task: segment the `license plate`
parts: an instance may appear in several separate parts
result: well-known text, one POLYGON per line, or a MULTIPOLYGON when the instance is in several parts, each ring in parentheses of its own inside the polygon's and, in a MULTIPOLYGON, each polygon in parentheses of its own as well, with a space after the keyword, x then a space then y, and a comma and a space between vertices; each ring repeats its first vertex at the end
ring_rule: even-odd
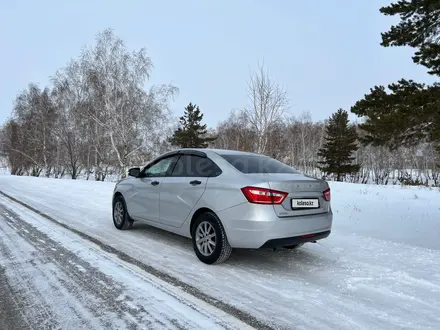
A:
POLYGON ((319 200, 317 199, 292 199, 292 208, 296 209, 307 208, 319 208, 319 200))

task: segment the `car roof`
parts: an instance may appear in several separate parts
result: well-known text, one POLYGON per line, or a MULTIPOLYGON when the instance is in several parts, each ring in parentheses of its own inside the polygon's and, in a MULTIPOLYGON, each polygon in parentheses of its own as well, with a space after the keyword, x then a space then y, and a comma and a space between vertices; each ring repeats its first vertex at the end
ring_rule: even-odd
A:
POLYGON ((211 152, 215 153, 219 155, 231 155, 235 154, 240 155, 259 155, 259 154, 251 152, 247 152, 235 150, 222 149, 206 148, 182 148, 174 150, 177 151, 198 151, 207 153, 211 152))

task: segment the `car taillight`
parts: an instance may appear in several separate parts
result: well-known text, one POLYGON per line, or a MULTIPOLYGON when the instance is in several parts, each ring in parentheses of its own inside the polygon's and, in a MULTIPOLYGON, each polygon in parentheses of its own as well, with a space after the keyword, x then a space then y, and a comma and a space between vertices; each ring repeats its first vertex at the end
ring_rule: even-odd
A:
POLYGON ((330 188, 327 189, 323 191, 324 200, 326 201, 330 201, 331 199, 331 195, 330 188))
POLYGON ((252 187, 246 186, 248 187, 240 188, 244 195, 250 203, 263 204, 280 204, 284 201, 288 194, 289 193, 269 189, 257 187, 252 187))

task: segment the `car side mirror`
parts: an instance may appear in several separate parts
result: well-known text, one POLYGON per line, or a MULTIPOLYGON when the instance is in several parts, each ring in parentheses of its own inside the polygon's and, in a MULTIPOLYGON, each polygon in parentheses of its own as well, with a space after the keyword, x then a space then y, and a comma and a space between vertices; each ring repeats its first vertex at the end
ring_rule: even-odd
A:
POLYGON ((130 176, 138 178, 137 177, 139 176, 140 172, 140 168, 138 167, 134 168, 129 169, 128 174, 130 176))

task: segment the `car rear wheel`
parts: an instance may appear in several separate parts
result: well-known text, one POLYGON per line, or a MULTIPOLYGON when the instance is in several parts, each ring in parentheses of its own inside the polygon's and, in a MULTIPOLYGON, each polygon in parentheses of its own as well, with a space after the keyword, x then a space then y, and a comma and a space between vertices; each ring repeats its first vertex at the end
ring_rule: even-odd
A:
POLYGON ((133 221, 130 217, 127 211, 126 204, 124 199, 121 195, 115 198, 115 199, 113 207, 113 221, 116 228, 120 230, 130 229, 133 225, 133 221))
POLYGON ((224 228, 217 216, 211 212, 207 212, 202 214, 196 219, 192 229, 192 240, 195 253, 199 259, 201 261, 206 264, 218 264, 227 260, 231 256, 232 248, 228 242, 224 228))

